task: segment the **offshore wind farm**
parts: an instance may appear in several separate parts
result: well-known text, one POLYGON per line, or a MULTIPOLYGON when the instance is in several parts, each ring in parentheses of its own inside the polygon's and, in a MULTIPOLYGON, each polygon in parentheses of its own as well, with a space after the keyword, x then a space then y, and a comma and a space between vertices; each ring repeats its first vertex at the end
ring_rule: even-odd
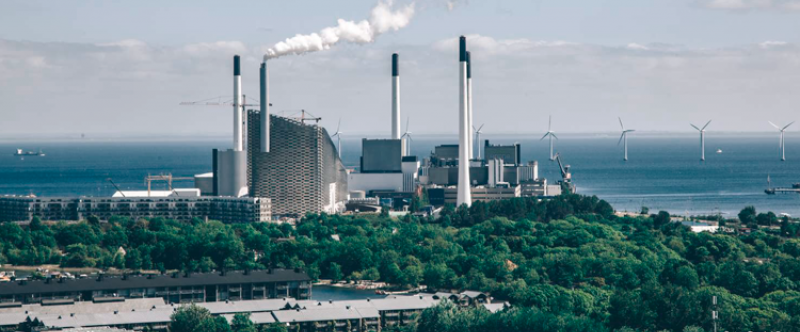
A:
MULTIPOLYGON (((610 131, 606 133, 584 134, 560 134, 558 149, 574 168, 574 181, 580 184, 579 193, 598 196, 612 203, 618 210, 637 211, 643 206, 678 214, 714 214, 720 211, 735 215, 744 205, 754 205, 757 209, 800 215, 800 194, 765 195, 763 191, 768 186, 767 177, 776 185, 788 186, 800 180, 800 158, 791 158, 800 155, 800 136, 786 135, 787 161, 780 162, 777 135, 770 133, 716 133, 707 137, 709 149, 723 149, 725 153, 708 155, 705 163, 698 162, 697 153, 697 135, 689 133, 654 133, 640 130, 629 142, 630 161, 624 162, 621 158, 623 151, 617 144, 619 134, 610 131)), ((0 194, 36 194, 40 196, 109 196, 117 190, 104 179, 111 177, 123 189, 140 188, 147 173, 160 172, 187 175, 203 172, 212 165, 207 153, 210 148, 224 144, 228 140, 221 138, 212 138, 199 141, 142 142, 133 140, 128 142, 38 142, 34 145, 48 151, 47 157, 19 159, 10 154, 0 154, 0 194)), ((549 145, 532 134, 495 134, 487 131, 482 137, 500 144, 521 143, 523 158, 541 160, 539 170, 542 177, 559 178, 556 162, 549 162, 549 145)), ((411 151, 413 155, 427 155, 437 144, 457 142, 457 137, 445 134, 415 134, 411 151)), ((347 167, 357 167, 361 153, 361 134, 342 134, 341 143, 342 160, 347 167)), ((17 146, 17 142, 1 142, 0 149, 7 150, 17 146)), ((342 132, 347 127, 343 120, 342 132)))

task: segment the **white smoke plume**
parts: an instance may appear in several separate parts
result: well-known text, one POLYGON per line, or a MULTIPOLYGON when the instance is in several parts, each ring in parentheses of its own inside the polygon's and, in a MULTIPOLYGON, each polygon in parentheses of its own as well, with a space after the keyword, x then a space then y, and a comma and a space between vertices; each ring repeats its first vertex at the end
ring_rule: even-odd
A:
POLYGON ((358 22, 339 19, 337 26, 324 28, 320 32, 306 35, 297 35, 276 44, 266 52, 265 59, 275 58, 292 54, 301 54, 320 51, 329 49, 340 41, 345 41, 360 44, 373 43, 379 35, 391 31, 396 31, 408 25, 415 12, 414 2, 393 11, 393 0, 381 1, 371 10, 370 19, 358 22))

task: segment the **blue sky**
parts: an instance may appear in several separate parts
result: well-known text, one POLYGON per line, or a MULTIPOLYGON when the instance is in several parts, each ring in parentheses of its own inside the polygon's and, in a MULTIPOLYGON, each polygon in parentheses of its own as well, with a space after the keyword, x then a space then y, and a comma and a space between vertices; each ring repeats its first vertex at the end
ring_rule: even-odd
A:
MULTIPOLYGON (((716 119, 710 129, 730 131, 768 131, 766 120, 785 122, 793 121, 800 99, 795 91, 800 75, 800 0, 667 0, 457 1, 449 4, 439 0, 420 0, 415 3, 415 14, 408 27, 381 35, 375 43, 363 45, 340 44, 328 51, 279 59, 272 68, 273 99, 278 112, 306 109, 325 118, 324 125, 333 125, 342 117, 352 133, 379 133, 389 130, 389 58, 392 51, 401 53, 403 117, 411 116, 416 133, 454 133, 457 101, 454 37, 468 34, 475 61, 475 118, 510 132, 533 133, 545 131, 547 115, 552 114, 560 132, 614 131, 617 115, 639 130, 690 131, 689 123, 716 119)), ((266 48, 296 34, 312 33, 336 24, 337 18, 359 21, 368 17, 377 0, 325 1, 26 1, 4 1, 0 6, 0 117, 0 134, 30 133, 33 126, 50 133, 151 134, 211 135, 229 133, 230 110, 178 107, 178 102, 230 94, 230 56, 241 53, 245 58, 245 92, 255 96, 258 59, 266 48), (166 120, 154 123, 152 116, 166 120)), ((398 0, 395 7, 409 4, 398 0)))

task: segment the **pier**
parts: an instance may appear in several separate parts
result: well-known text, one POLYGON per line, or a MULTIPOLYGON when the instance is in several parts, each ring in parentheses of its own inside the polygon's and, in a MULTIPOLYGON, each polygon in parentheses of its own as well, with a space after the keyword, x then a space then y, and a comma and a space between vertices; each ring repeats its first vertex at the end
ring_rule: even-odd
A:
POLYGON ((766 189, 765 188, 765 193, 769 195, 774 195, 777 193, 800 193, 800 183, 796 183, 789 187, 773 187, 775 188, 770 187, 766 189))

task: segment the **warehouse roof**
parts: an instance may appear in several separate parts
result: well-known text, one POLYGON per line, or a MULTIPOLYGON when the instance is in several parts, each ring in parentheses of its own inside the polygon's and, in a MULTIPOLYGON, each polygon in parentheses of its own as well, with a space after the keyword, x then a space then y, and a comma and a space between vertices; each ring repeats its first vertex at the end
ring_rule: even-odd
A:
POLYGON ((228 314, 251 312, 260 312, 278 310, 285 308, 287 304, 293 305, 295 301, 293 298, 285 298, 282 299, 245 300, 220 302, 206 302, 196 303, 195 305, 208 309, 213 315, 228 314))
POLYGON ((301 322, 326 321, 359 319, 364 318, 377 318, 380 316, 377 310, 373 308, 326 308, 328 309, 304 310, 290 310, 274 311, 273 314, 277 321, 282 323, 301 322))
POLYGON ((46 326, 53 328, 80 327, 105 326, 163 323, 165 324, 170 322, 170 318, 173 312, 171 309, 164 308, 155 310, 138 311, 111 313, 89 314, 61 315, 55 314, 35 316, 46 326))
POLYGON ((59 305, 52 305, 30 304, 17 307, 7 308, 0 308, 0 314, 11 313, 30 313, 34 312, 38 314, 59 314, 82 313, 97 313, 108 312, 116 310, 119 311, 144 310, 165 305, 163 298, 141 298, 137 299, 126 299, 116 302, 104 302, 78 301, 71 304, 59 305))

